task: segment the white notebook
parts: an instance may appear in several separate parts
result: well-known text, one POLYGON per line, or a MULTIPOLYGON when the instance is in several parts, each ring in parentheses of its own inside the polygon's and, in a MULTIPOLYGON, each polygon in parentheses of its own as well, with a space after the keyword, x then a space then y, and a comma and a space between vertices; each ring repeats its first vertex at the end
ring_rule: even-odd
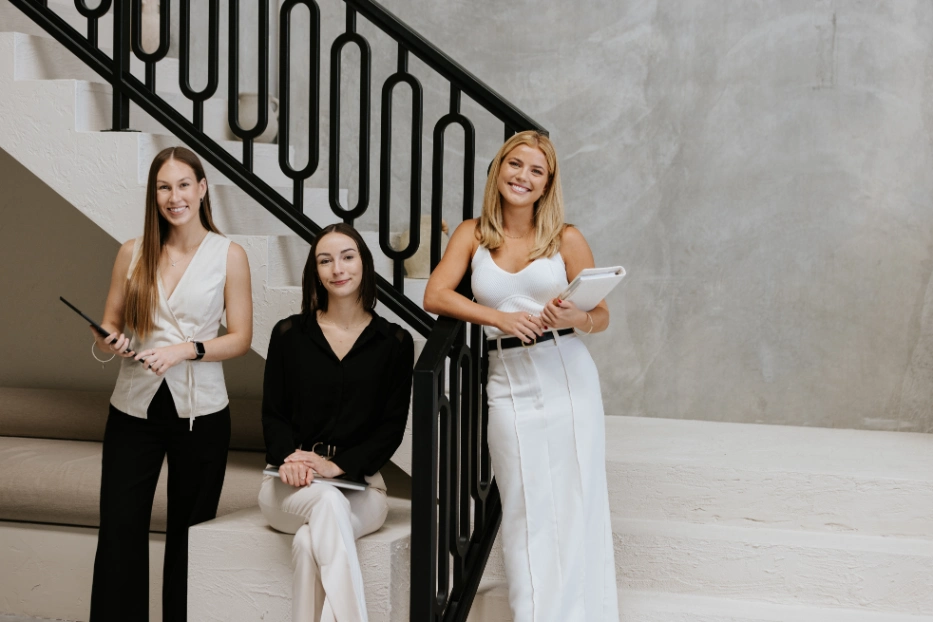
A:
POLYGON ((624 277, 626 273, 622 266, 583 269, 558 298, 576 303, 577 307, 585 311, 589 311, 599 304, 624 277))
MULTIPOLYGON (((370 485, 364 481, 359 481, 343 478, 324 478, 316 475, 311 484, 318 483, 328 483, 340 488, 344 488, 352 490, 364 490, 370 485)), ((264 475, 269 475, 276 478, 279 478, 278 468, 274 467, 263 469, 264 475)))

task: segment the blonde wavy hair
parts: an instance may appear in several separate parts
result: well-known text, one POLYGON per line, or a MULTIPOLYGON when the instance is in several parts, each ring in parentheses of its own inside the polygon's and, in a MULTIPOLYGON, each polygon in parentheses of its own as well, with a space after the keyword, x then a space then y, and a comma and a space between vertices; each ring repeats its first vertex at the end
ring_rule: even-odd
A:
POLYGON ((548 179, 544 195, 535 203, 534 211, 535 243, 529 255, 529 261, 542 257, 551 257, 559 251, 561 236, 565 225, 563 200, 556 151, 554 146, 547 136, 536 131, 530 130, 515 134, 503 144, 491 164, 484 193, 483 206, 478 228, 477 235, 480 244, 491 250, 498 248, 505 242, 501 196, 498 187, 498 179, 502 163, 511 151, 516 147, 523 144, 540 150, 545 156, 548 167, 548 179))

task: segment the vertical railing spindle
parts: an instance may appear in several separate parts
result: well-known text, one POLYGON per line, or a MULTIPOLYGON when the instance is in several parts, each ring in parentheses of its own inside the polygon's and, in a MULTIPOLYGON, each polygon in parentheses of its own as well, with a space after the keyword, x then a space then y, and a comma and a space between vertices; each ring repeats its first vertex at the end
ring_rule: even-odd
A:
POLYGON ((294 182, 293 193, 293 207, 299 213, 303 212, 304 183, 317 169, 319 163, 320 69, 320 10, 315 0, 286 0, 282 5, 280 17, 279 80, 280 105, 279 109, 278 156, 280 169, 294 182), (289 161, 291 106, 290 76, 291 72, 291 16, 294 9, 300 3, 308 8, 310 16, 309 100, 308 143, 308 164, 298 171, 292 167, 289 161))
POLYGON ((219 82, 219 29, 220 23, 219 0, 208 0, 208 42, 207 65, 207 81, 205 87, 197 92, 191 85, 191 0, 180 0, 179 31, 180 46, 179 53, 179 89, 185 97, 192 101, 192 122, 197 130, 203 131, 204 115, 204 102, 211 98, 216 92, 219 82))
POLYGON ((346 31, 336 38, 331 48, 330 89, 330 139, 329 162, 329 202, 333 213, 352 225, 354 220, 362 215, 368 209, 370 194, 370 128, 371 98, 370 94, 371 52, 368 41, 356 32, 356 11, 348 5, 346 16, 346 31), (340 123, 342 50, 350 42, 358 47, 360 54, 360 88, 358 186, 357 204, 349 210, 340 204, 340 156, 341 140, 340 123))
POLYGON ((404 292, 404 260, 414 255, 420 244, 421 181, 422 158, 423 91, 420 83, 408 70, 408 52, 399 44, 398 55, 398 70, 385 81, 382 91, 379 220, 379 233, 380 247, 384 254, 394 260, 393 283, 398 292, 404 292), (391 244, 391 183, 393 90, 399 83, 405 83, 411 88, 411 103, 412 109, 410 146, 411 170, 410 175, 409 242, 405 249, 394 249, 391 244))
POLYGON ((252 129, 244 129, 239 125, 239 0, 229 0, 228 51, 229 66, 228 89, 228 122, 233 134, 243 141, 243 154, 242 161, 247 170, 253 170, 253 143, 265 130, 268 124, 269 86, 269 0, 257 0, 259 15, 257 26, 258 30, 258 61, 257 76, 258 86, 257 121, 252 129))

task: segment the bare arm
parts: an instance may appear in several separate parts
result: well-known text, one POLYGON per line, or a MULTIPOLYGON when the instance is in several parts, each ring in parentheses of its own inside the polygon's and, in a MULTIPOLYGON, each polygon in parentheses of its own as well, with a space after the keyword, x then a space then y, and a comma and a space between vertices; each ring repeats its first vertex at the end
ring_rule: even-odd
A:
MULTIPOLYGON (((202 361, 221 361, 241 356, 247 353, 251 345, 253 324, 251 280, 247 254, 237 243, 230 243, 227 259, 227 276, 224 292, 227 326, 227 334, 204 342, 205 354, 202 361)), ((192 351, 192 359, 196 355, 193 344, 188 344, 192 351)))
MULTIPOLYGON (((605 331, 609 324, 609 309, 604 299, 595 308, 586 313, 571 302, 554 299, 545 306, 542 317, 549 328, 575 328, 584 333, 595 333, 605 331)), ((565 263, 568 282, 572 281, 583 269, 595 267, 592 251, 582 234, 576 227, 569 226, 564 229, 561 240, 561 254, 565 263)))
POLYGON ((111 276, 111 282, 105 306, 103 319, 100 325, 112 333, 107 337, 102 337, 92 327, 91 331, 94 336, 98 349, 104 352, 116 353, 124 357, 132 357, 135 353, 131 351, 125 352, 129 345, 129 339, 122 333, 125 323, 125 287, 134 247, 134 240, 130 240, 122 245, 117 254, 111 276))
POLYGON ((427 311, 482 325, 493 326, 508 334, 527 340, 542 333, 541 319, 522 313, 505 313, 477 303, 468 299, 455 291, 467 271, 478 244, 475 234, 477 219, 470 219, 458 226, 450 240, 442 260, 432 273, 426 288, 424 299, 424 307, 427 311))

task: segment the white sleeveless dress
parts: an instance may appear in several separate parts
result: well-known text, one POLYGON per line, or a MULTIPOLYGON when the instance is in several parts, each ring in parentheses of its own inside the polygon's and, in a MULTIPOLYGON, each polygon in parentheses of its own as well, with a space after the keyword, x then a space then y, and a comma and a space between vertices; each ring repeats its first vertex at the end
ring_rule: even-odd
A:
MULTIPOLYGON (((487 391, 489 410, 488 438, 493 468, 502 499, 503 515, 501 536, 512 613, 514 622, 618 622, 617 592, 605 464, 605 424, 597 369, 585 345, 576 335, 556 336, 554 340, 528 347, 499 350, 496 339, 504 334, 489 326, 485 331, 490 340, 487 391)), ((518 273, 509 273, 496 265, 486 247, 479 247, 472 260, 472 290, 478 303, 504 311, 540 314, 546 302, 560 294, 567 285, 565 264, 559 253, 550 258, 539 258, 518 273)))

